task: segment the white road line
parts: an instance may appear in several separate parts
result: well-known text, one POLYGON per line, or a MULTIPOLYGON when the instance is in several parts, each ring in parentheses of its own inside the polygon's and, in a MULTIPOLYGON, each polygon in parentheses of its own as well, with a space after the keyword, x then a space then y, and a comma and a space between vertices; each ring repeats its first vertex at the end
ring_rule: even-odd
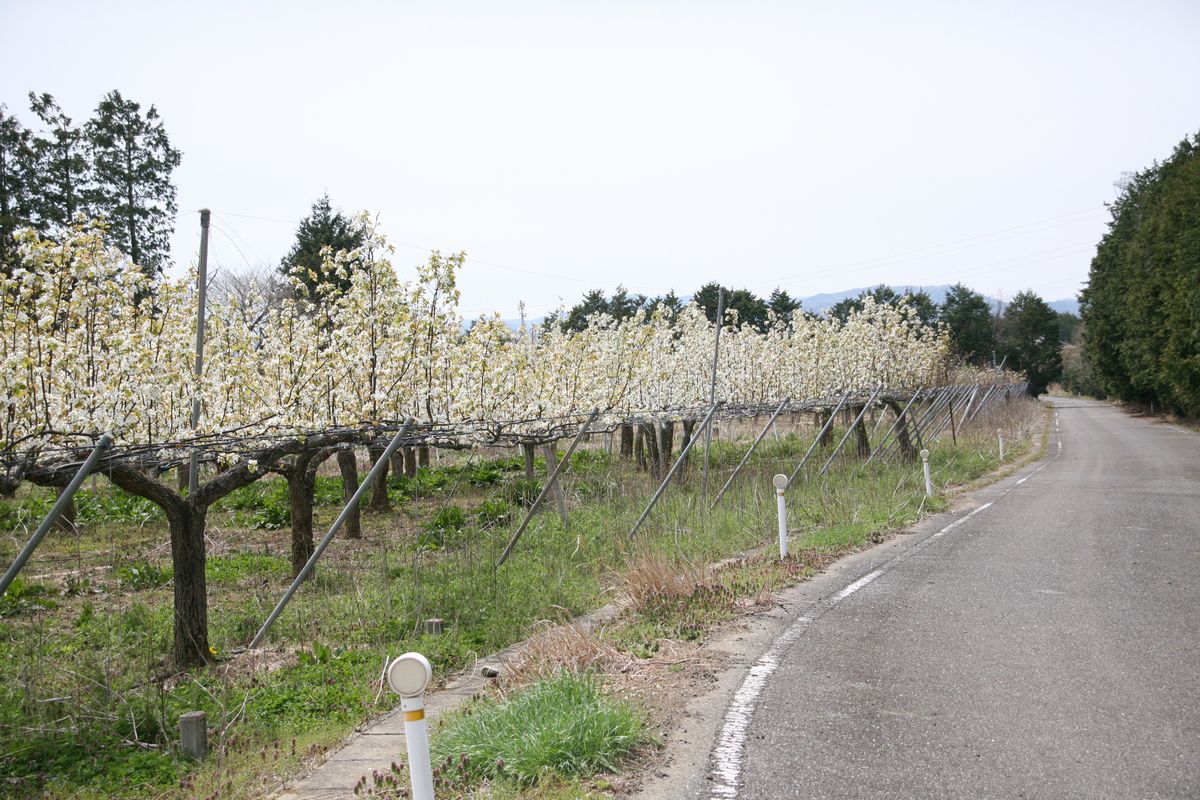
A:
POLYGON ((1200 432, 1192 431, 1184 428, 1169 424, 1164 423, 1165 427, 1193 436, 1200 436, 1200 432))
POLYGON ((841 600, 857 591, 877 578, 882 574, 882 570, 877 569, 867 574, 853 582, 841 590, 835 597, 835 602, 841 600))
MULTIPOLYGON (((816 618, 833 609, 843 600, 875 580, 900 561, 925 547, 933 541, 949 533, 975 515, 989 508, 998 500, 1048 466, 1054 457, 998 495, 994 500, 983 504, 945 526, 911 549, 890 560, 880 567, 853 581, 833 596, 828 604, 819 614, 801 616, 779 636, 750 669, 726 711, 721 730, 711 756, 711 798, 737 798, 740 787, 748 731, 759 699, 769 679, 778 668, 783 654, 816 618)), ((1058 449, 1061 454, 1062 444, 1060 439, 1058 449)))

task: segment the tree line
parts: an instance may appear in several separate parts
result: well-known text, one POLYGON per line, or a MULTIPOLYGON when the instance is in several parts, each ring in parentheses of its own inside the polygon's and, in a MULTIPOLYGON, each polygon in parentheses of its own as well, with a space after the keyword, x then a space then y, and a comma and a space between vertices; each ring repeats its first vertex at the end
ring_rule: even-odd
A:
POLYGON ((106 239, 150 275, 159 273, 169 262, 169 240, 175 226, 176 190, 170 176, 181 160, 181 152, 173 148, 155 106, 145 109, 115 90, 103 95, 89 119, 79 124, 67 115, 51 94, 28 93, 28 108, 38 123, 31 129, 0 102, 0 268, 9 274, 19 263, 19 251, 14 236, 21 229, 32 228, 40 238, 58 240, 69 232, 77 217, 106 220, 106 239))
POLYGON ((1084 379, 1111 395, 1127 400, 1153 403, 1190 416, 1200 416, 1200 133, 1181 141, 1167 160, 1124 178, 1118 198, 1110 207, 1111 217, 1091 265, 1088 284, 1081 294, 1084 379))
MULTIPOLYGON (((1031 394, 1039 394, 1062 375, 1062 343, 1071 341, 1079 321, 1074 315, 1056 312, 1032 290, 1019 291, 1002 309, 992 309, 984 296, 960 283, 951 288, 940 306, 924 290, 901 292, 882 284, 834 304, 824 314, 843 323, 854 313, 862 310, 867 301, 894 307, 905 304, 925 326, 943 325, 949 334, 956 354, 963 362, 977 366, 1001 364, 1028 374, 1031 394)), ((807 310, 785 290, 777 288, 765 299, 746 289, 732 289, 712 281, 700 287, 690 299, 704 310, 710 322, 716 322, 719 296, 723 292, 727 323, 734 318, 738 325, 765 332, 772 316, 785 322, 819 316, 807 310)), ((581 301, 569 309, 549 315, 543 324, 569 331, 583 330, 592 314, 605 313, 619 320, 631 318, 639 311, 664 306, 672 313, 678 313, 685 303, 674 291, 655 298, 618 288, 610 297, 600 290, 585 292, 581 301)))

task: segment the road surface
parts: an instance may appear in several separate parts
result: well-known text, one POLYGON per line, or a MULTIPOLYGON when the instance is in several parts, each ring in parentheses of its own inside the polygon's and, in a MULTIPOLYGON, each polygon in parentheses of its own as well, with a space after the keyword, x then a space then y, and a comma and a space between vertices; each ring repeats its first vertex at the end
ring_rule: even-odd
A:
POLYGON ((790 610, 793 615, 750 669, 725 708, 703 780, 678 781, 677 797, 800 798, 1200 798, 1200 435, 1129 416, 1103 403, 1060 399, 1047 456, 996 487, 973 513, 945 519, 837 578, 838 584, 790 610))

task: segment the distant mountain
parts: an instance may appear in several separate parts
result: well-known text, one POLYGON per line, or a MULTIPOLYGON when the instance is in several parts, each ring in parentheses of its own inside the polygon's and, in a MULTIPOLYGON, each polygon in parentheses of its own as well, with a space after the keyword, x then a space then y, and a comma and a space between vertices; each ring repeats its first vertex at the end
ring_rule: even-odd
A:
MULTIPOLYGON (((825 293, 799 298, 805 310, 820 314, 844 299, 855 297, 875 287, 862 287, 831 293, 825 293)), ((935 304, 941 305, 952 285, 918 286, 895 284, 890 287, 900 294, 924 290, 935 304)), ((1077 300, 1068 298, 1046 302, 1056 311, 1079 315, 1079 305, 1077 300)), ((996 298, 984 295, 985 299, 993 309, 997 307, 998 302, 996 298)), ((999 303, 1002 309, 1005 303, 999 303)))

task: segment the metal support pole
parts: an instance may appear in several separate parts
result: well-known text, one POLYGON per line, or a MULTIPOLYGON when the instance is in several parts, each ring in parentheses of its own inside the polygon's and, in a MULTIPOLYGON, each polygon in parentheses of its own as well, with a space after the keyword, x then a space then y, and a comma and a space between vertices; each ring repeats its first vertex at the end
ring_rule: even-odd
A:
POLYGON ((4 594, 42 540, 54 525, 86 477, 94 468, 104 450, 110 447, 113 441, 112 433, 104 433, 93 448, 89 455, 75 475, 59 496, 49 512, 15 560, 0 580, 0 595, 4 594))
POLYGON ((824 435, 828 432, 836 418, 837 414, 850 397, 849 392, 844 395, 830 414, 826 422, 810 446, 805 455, 793 471, 788 479, 788 488, 793 483, 800 473, 802 469, 819 445, 824 435))
POLYGON ((960 428, 963 428, 976 418, 982 409, 989 404, 994 397, 996 385, 988 388, 979 402, 975 404, 971 414, 965 417, 960 424, 960 428))
POLYGON ((883 389, 876 389, 845 434, 818 474, 823 476, 833 461, 840 452, 857 426, 862 420, 867 410, 874 402, 883 389))
MULTIPOLYGON (((721 330, 723 326, 724 306, 724 292, 722 287, 718 289, 718 301, 712 374, 710 392, 710 409, 715 409, 716 403, 717 372, 719 356, 721 330)), ((707 495, 711 439, 711 427, 705 431, 705 452, 702 488, 702 494, 707 495)))
POLYGON ((950 411, 953 407, 954 400, 958 395, 957 389, 947 394, 928 416, 920 430, 923 448, 926 442, 932 442, 939 436, 947 421, 951 419, 950 411), (948 412, 945 417, 943 420, 943 412, 948 412))
MULTIPOLYGON (((937 439, 941 434, 947 425, 953 422, 952 409, 953 398, 951 397, 943 406, 941 410, 930 420, 926 431, 928 434, 927 441, 931 442, 937 439), (944 419, 941 414, 942 409, 948 411, 944 419)), ((955 434, 955 444, 957 443, 955 434)))
POLYGON ((917 426, 917 436, 922 448, 927 441, 932 441, 944 426, 945 422, 934 431, 934 427, 938 422, 942 412, 952 405, 955 399, 973 390, 969 387, 954 387, 946 392, 933 404, 917 426), (932 431, 932 435, 928 435, 932 431))
POLYGON ((973 405, 980 386, 979 384, 975 384, 968 399, 966 406, 961 417, 960 428, 965 424, 968 415, 973 405))
POLYGON ((261 627, 250 644, 250 648, 255 648, 263 639, 299 586, 307 577, 321 556, 365 493, 374 486, 375 480, 386 466, 393 453, 397 450, 415 420, 409 417, 392 439, 354 493, 285 593, 261 627))
MULTIPOLYGON (((684 462, 688 453, 697 441, 697 437, 693 436, 684 448, 643 512, 630 531, 628 538, 633 539, 640 527, 653 509, 665 491, 669 483, 684 462)), ((721 403, 718 403, 710 408, 708 413, 702 422, 702 427, 706 429, 711 425, 712 419, 721 403)))
MULTIPOLYGON (((200 209, 201 235, 197 279, 197 318, 196 325, 194 382, 191 415, 191 428, 194 434, 198 426, 201 413, 200 389, 203 372, 203 358, 205 331, 208 243, 210 224, 210 209, 200 209)), ((190 454, 188 479, 189 495, 194 495, 198 488, 199 450, 194 448, 190 454)))
POLYGON ((729 488, 740 471, 748 461, 759 444, 774 425, 777 418, 791 398, 785 398, 775 410, 767 424, 756 438, 729 478, 720 490, 710 505, 710 509, 717 504, 729 488))
POLYGON ((892 435, 905 418, 910 408, 923 391, 922 387, 917 389, 910 400, 896 419, 876 448, 868 458, 866 463, 870 463, 884 448, 892 435))
POLYGON ((542 490, 536 498, 497 562, 496 567, 502 566, 510 555, 518 540, 525 530, 542 501, 551 490, 564 468, 569 462, 571 456, 591 424, 598 417, 600 412, 599 408, 593 408, 586 422, 582 425, 562 458, 555 467, 542 490))

